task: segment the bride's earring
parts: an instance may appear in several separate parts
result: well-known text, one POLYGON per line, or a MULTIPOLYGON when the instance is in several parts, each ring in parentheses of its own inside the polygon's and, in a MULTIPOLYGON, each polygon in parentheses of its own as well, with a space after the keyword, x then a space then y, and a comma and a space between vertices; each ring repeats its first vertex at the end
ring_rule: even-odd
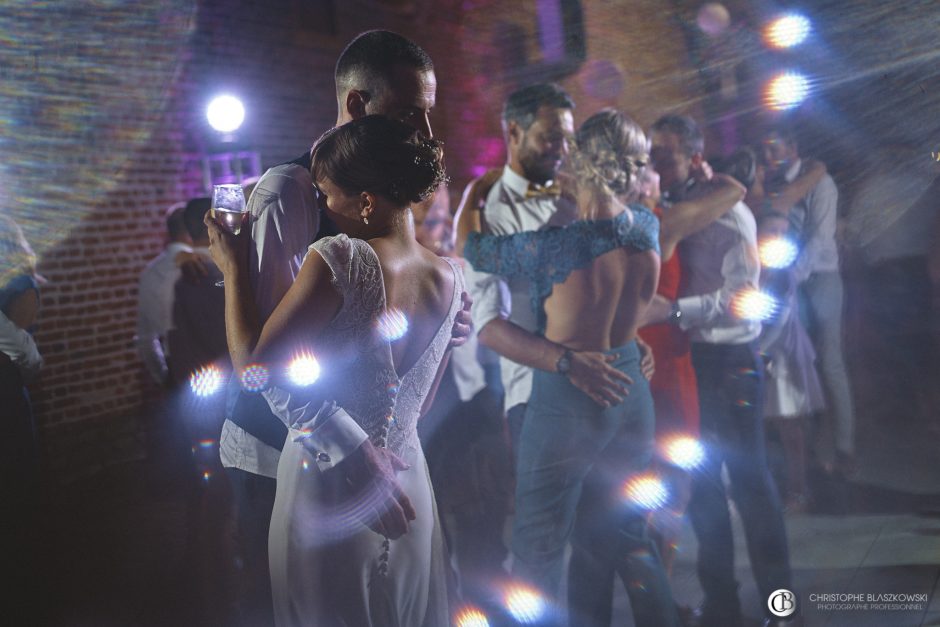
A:
POLYGON ((362 220, 365 225, 367 225, 369 224, 368 217, 363 215, 362 220))

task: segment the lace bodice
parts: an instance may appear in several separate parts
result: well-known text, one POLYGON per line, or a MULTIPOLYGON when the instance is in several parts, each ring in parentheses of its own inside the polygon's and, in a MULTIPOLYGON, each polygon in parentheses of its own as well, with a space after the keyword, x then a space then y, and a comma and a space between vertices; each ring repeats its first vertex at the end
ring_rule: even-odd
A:
POLYGON ((454 292, 448 314, 428 347, 412 368, 400 380, 394 368, 390 342, 381 324, 386 310, 386 297, 381 267, 375 252, 367 242, 340 235, 321 239, 309 247, 321 255, 331 270, 333 285, 343 297, 343 306, 321 335, 317 345, 323 374, 318 384, 326 400, 331 400, 347 411, 375 442, 382 438, 388 425, 387 445, 390 450, 407 458, 410 451, 418 446, 416 426, 420 411, 450 341, 455 317, 461 306, 462 274, 451 260, 446 260, 454 270, 454 292))
POLYGON ((554 284, 564 282, 572 271, 588 265, 596 258, 618 247, 629 246, 640 251, 653 250, 659 254, 659 219, 642 205, 630 205, 629 209, 611 219, 599 220, 580 220, 563 227, 551 227, 536 231, 528 231, 506 235, 469 234, 464 247, 464 256, 477 271, 492 273, 508 278, 526 278, 529 282, 530 302, 537 319, 539 332, 544 331, 546 320, 543 303, 552 293, 554 284))

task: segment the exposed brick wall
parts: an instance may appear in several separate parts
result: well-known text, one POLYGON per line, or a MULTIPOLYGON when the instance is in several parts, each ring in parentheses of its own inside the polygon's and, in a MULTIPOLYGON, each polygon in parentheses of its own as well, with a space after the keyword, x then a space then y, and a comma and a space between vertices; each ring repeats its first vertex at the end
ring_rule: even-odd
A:
MULTIPOLYGON (((323 3, 284 0, 263 2, 210 0, 193 7, 191 31, 178 51, 178 71, 163 79, 162 102, 148 109, 123 108, 106 141, 95 144, 94 150, 124 150, 127 157, 93 173, 103 181, 99 193, 82 198, 83 217, 64 238, 42 248, 41 272, 51 281, 42 291, 42 309, 36 339, 47 362, 40 378, 31 388, 53 476, 63 481, 106 464, 145 455, 148 431, 161 427, 146 418, 160 396, 144 371, 134 349, 138 273, 163 247, 163 211, 173 203, 202 193, 199 152, 217 149, 203 117, 208 97, 224 89, 242 97, 249 114, 235 145, 258 151, 265 167, 297 155, 336 120, 331 70, 341 49, 359 31, 380 26, 396 30, 424 44, 435 60, 439 82, 435 131, 445 142, 454 189, 462 189, 475 166, 494 166, 503 163, 499 113, 504 95, 515 86, 500 70, 496 31, 500 24, 518 23, 535 58, 535 3, 457 0, 402 2, 354 0, 323 3)), ((622 68, 625 89, 609 98, 594 96, 583 72, 562 81, 578 101, 578 121, 605 104, 623 107, 648 124, 660 110, 688 98, 676 64, 683 59, 682 39, 652 1, 629 4, 640 9, 625 12, 625 3, 596 0, 584 2, 590 60, 606 59, 622 68)), ((147 50, 130 51, 120 68, 126 76, 147 75, 147 50)), ((85 75, 87 90, 106 89, 108 76, 85 75)), ((13 205, 13 215, 29 222, 32 205, 13 205)), ((49 225, 31 223, 28 233, 38 238, 49 225)), ((89 160, 91 154, 73 148, 69 160, 89 160)))

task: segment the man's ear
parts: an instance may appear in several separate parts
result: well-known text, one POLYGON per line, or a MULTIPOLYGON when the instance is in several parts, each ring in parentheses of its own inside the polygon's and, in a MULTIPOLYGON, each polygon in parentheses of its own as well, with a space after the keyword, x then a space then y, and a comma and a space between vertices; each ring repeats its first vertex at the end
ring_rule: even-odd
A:
POLYGON ((524 131, 517 121, 509 121, 506 128, 506 134, 509 145, 518 145, 522 140, 524 135, 524 131))
POLYGON ((696 170, 702 167, 704 161, 704 157, 702 153, 696 151, 691 157, 691 167, 696 170))
POLYGON ((357 90, 350 90, 346 96, 345 104, 347 113, 350 119, 355 120, 366 116, 366 105, 370 99, 368 92, 357 90))

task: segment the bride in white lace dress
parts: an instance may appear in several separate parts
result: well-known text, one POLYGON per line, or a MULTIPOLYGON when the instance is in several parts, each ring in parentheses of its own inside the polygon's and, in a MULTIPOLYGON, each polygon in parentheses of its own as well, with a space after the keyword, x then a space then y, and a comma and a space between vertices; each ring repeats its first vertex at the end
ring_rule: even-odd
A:
POLYGON ((280 459, 269 546, 276 622, 280 625, 438 627, 449 624, 442 539, 424 457, 415 426, 443 364, 463 291, 462 274, 453 262, 435 256, 417 243, 409 204, 427 197, 444 179, 439 143, 419 137, 410 126, 370 115, 326 133, 314 149, 312 173, 332 217, 347 235, 325 238, 312 245, 296 281, 262 329, 256 320, 241 237, 228 235, 209 221, 212 254, 225 276, 226 324, 233 364, 241 371, 260 362, 271 374, 271 387, 263 392, 273 410, 289 425, 289 435, 280 459), (293 357, 313 354, 322 371, 316 384, 303 388, 278 376, 293 357))

